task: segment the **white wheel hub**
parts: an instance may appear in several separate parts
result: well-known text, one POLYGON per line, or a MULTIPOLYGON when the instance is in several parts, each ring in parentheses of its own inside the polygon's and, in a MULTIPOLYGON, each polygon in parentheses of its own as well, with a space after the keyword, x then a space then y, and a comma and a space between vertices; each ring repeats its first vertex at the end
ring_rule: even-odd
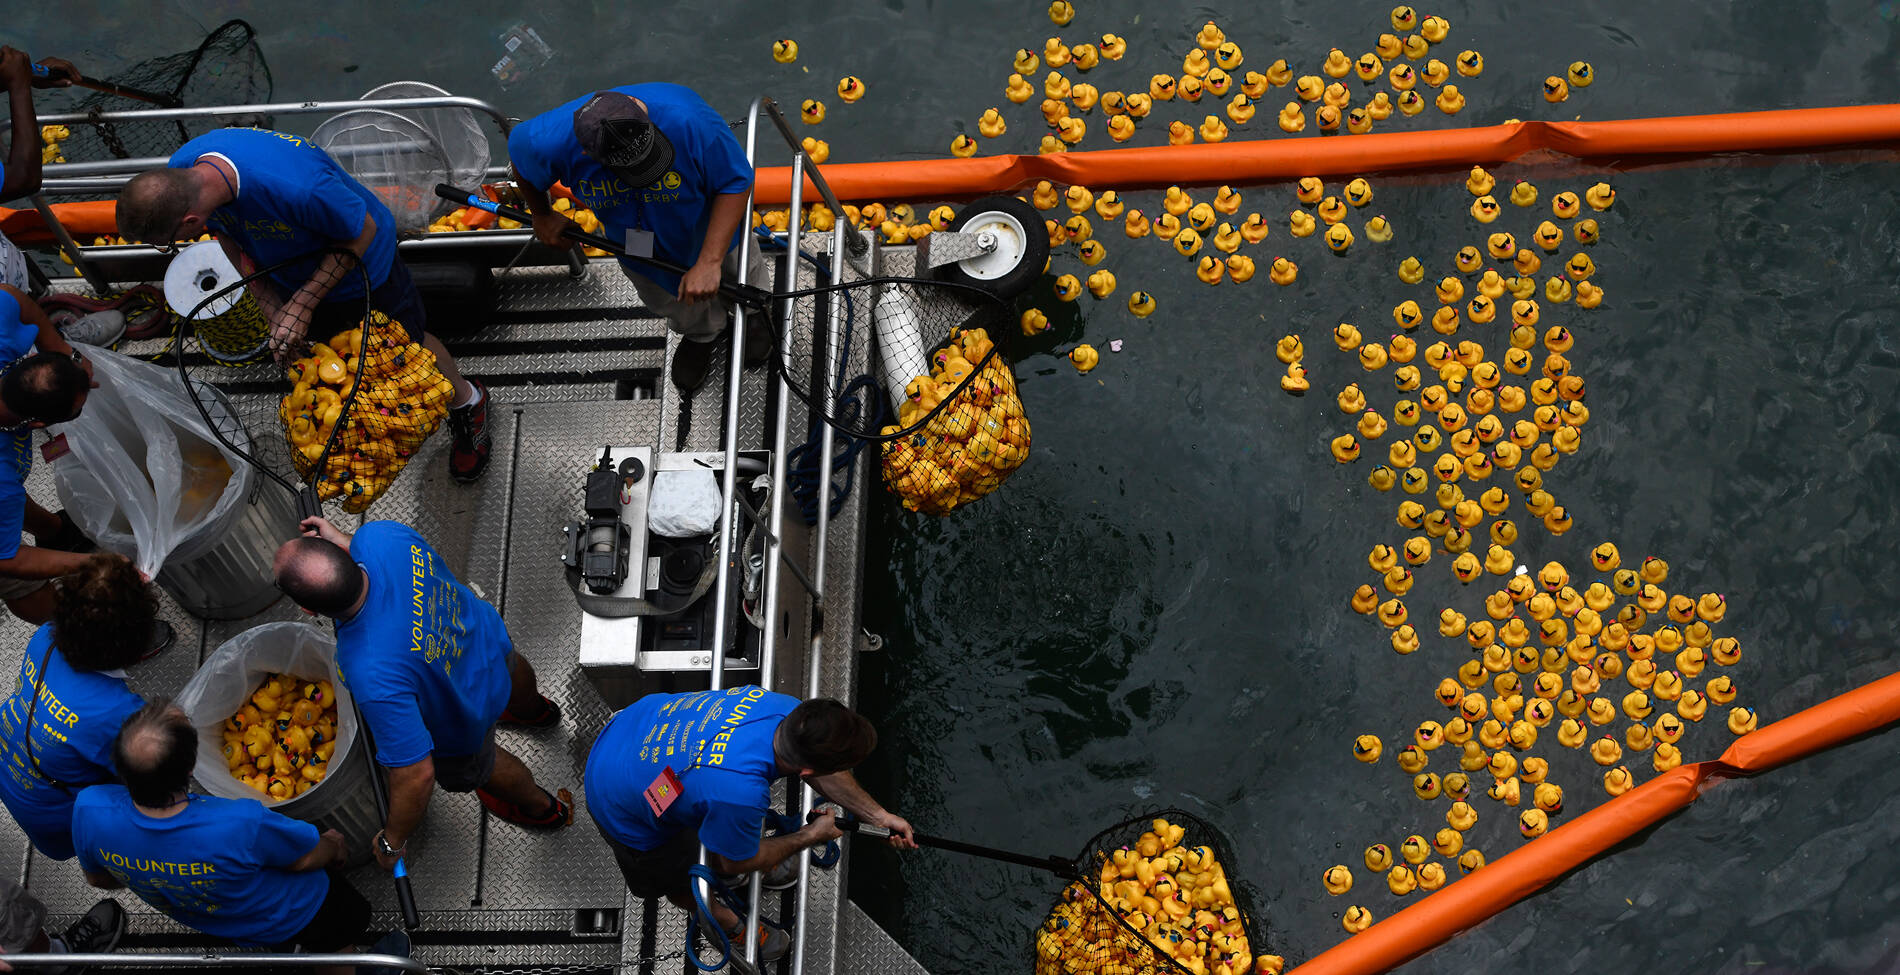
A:
POLYGON ((980 280, 995 280, 1006 276, 1018 267, 1028 248, 1027 231, 1021 222, 1011 214, 1000 211, 985 211, 973 216, 958 229, 959 233, 973 235, 989 235, 995 246, 986 253, 959 261, 958 266, 973 278, 980 280))

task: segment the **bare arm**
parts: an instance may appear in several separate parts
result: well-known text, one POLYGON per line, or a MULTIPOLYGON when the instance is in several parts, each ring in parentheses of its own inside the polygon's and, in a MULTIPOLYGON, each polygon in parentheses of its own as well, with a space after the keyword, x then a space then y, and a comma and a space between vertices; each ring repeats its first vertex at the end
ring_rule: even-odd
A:
POLYGON ((0 187, 0 200, 9 200, 36 192, 41 184, 41 162, 38 126, 33 103, 30 62, 25 54, 9 46, 0 48, 0 82, 6 86, 11 121, 10 126, 11 140, 7 159, 4 185, 0 187))
POLYGON ((555 209, 546 191, 520 178, 517 173, 517 186, 533 218, 532 224, 537 239, 545 245, 559 249, 567 249, 573 247, 573 242, 562 236, 561 231, 569 221, 567 217, 555 209))
POLYGON ((832 816, 820 817, 794 833, 776 835, 762 839, 757 854, 743 861, 733 861, 707 850, 709 864, 723 874, 742 874, 760 870, 769 870, 800 851, 822 844, 842 835, 832 816))
POLYGON ((839 804, 865 822, 891 830, 890 843, 901 848, 916 848, 911 825, 903 818, 887 811, 857 783, 853 774, 849 770, 821 775, 813 775, 808 778, 808 783, 826 798, 839 804))
POLYGON ((12 558, 0 560, 0 576, 21 579, 52 579, 77 570, 87 561, 88 555, 61 551, 21 544, 12 558))
POLYGON ((281 358, 301 347, 316 307, 361 261, 375 237, 378 229, 373 216, 366 213, 361 230, 355 239, 344 244, 349 254, 327 253, 311 276, 273 315, 270 347, 281 358))
POLYGON ((309 852, 285 869, 293 872, 304 872, 342 865, 347 858, 347 842, 339 831, 332 829, 323 832, 318 842, 309 852))
MULTIPOLYGON (((401 851, 420 824, 434 790, 435 782, 433 758, 424 757, 420 762, 388 770, 390 782, 389 809, 383 835, 390 847, 401 851)), ((385 858, 379 849, 375 853, 385 867, 393 867, 394 858, 385 858)))
POLYGON ((721 276, 721 265, 738 229, 745 221, 747 193, 729 193, 717 195, 712 203, 707 232, 700 255, 681 280, 679 296, 684 301, 695 301, 709 298, 717 292, 721 276))
MULTIPOLYGON (((247 291, 257 300, 267 319, 275 319, 283 306, 282 296, 268 277, 260 277, 250 281, 246 286, 247 291)), ((232 238, 217 235, 216 239, 225 255, 232 265, 241 275, 249 273, 249 258, 239 248, 232 238)))
POLYGON ((342 532, 321 516, 311 516, 303 520, 300 525, 304 535, 322 538, 338 546, 348 552, 354 536, 342 532))

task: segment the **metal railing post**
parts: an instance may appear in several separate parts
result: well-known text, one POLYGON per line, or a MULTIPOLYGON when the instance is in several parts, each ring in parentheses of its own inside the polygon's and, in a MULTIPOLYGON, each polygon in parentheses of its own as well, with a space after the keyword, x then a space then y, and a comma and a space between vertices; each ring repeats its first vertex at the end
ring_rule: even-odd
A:
POLYGON ((101 297, 110 295, 110 283, 91 267, 85 255, 41 193, 36 192, 28 198, 55 239, 62 252, 67 256, 92 289, 101 297))

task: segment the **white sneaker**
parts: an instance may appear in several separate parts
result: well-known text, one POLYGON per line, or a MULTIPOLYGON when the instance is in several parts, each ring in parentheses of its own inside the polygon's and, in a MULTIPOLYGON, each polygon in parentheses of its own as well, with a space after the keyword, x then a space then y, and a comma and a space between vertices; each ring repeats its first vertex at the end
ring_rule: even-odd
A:
POLYGON ((66 321, 54 320, 61 332, 69 342, 107 348, 114 346, 124 335, 127 327, 124 315, 117 310, 105 309, 66 321))

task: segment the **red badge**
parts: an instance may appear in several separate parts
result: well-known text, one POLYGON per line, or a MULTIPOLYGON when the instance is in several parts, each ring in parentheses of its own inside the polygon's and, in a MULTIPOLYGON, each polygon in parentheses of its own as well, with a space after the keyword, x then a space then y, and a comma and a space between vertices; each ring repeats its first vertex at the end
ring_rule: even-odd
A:
POLYGON ((647 803, 657 819, 680 797, 682 788, 679 776, 668 766, 663 768, 659 776, 643 792, 647 803))

